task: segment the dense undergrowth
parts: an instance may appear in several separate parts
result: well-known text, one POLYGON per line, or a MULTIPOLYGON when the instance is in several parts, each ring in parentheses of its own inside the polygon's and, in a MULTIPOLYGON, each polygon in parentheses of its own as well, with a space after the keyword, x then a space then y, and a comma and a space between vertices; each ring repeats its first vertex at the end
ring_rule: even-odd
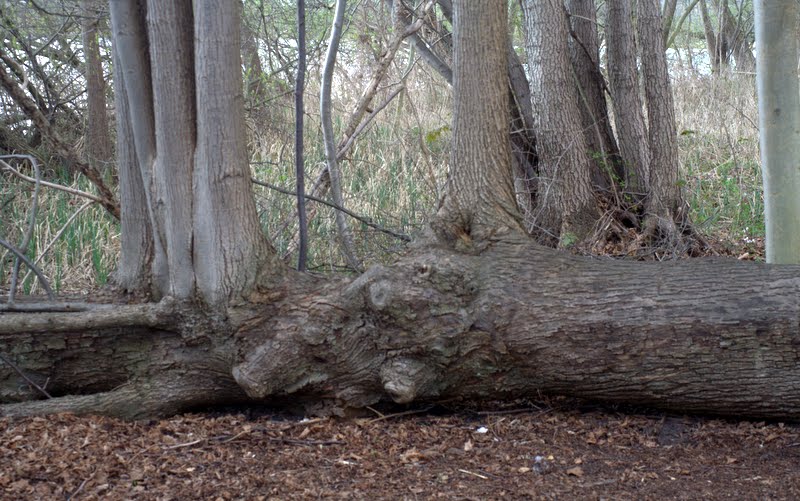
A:
MULTIPOLYGON (((681 182, 693 221, 700 233, 743 249, 764 237, 764 225, 754 78, 750 74, 721 77, 683 77, 673 82, 680 152, 681 182)), ((350 149, 341 164, 346 208, 377 225, 411 236, 420 230, 435 207, 446 178, 450 143, 450 91, 446 84, 427 74, 414 78, 420 67, 412 72, 405 90, 383 109, 350 149), (427 85, 412 83, 427 80, 427 85)), ((37 218, 29 251, 57 291, 81 292, 106 283, 112 275, 119 252, 119 225, 96 204, 76 213, 86 201, 58 190, 44 189, 40 193, 37 218)), ((251 102, 248 119, 253 178, 290 190, 294 190, 293 125, 291 94, 282 94, 266 103, 251 102)), ((280 254, 294 264, 297 234, 294 197, 259 185, 253 188, 263 227, 280 254)), ((333 208, 311 202, 309 269, 313 271, 341 271, 345 269, 336 239, 333 208)), ((32 186, 4 171, 0 172, 0 237, 19 243, 31 210, 32 186)), ((356 220, 352 221, 357 250, 368 265, 391 260, 403 248, 404 242, 356 220)), ((323 167, 323 152, 314 92, 308 92, 305 163, 309 190, 323 167)), ((92 187, 85 179, 72 177, 55 164, 45 166, 48 180, 92 192, 92 187)), ((343 93, 335 103, 338 131, 342 128, 357 96, 343 93)), ((13 262, 7 252, 0 262, 0 290, 7 290, 13 262)), ((34 276, 23 269, 21 290, 28 294, 39 290, 34 276)))

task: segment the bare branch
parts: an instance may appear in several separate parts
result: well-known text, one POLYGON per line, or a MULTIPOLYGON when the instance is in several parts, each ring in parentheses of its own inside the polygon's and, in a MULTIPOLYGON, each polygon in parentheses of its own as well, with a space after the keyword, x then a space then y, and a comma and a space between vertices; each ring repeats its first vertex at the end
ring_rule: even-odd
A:
MULTIPOLYGON (((411 242, 411 237, 405 234, 394 231, 381 226, 373 222, 370 218, 358 215, 347 209, 325 200, 308 194, 304 194, 305 198, 330 207, 347 215, 378 231, 385 233, 405 242, 411 242)), ((287 195, 297 196, 297 193, 266 182, 260 181, 254 178, 250 180, 255 184, 260 185, 287 195)))

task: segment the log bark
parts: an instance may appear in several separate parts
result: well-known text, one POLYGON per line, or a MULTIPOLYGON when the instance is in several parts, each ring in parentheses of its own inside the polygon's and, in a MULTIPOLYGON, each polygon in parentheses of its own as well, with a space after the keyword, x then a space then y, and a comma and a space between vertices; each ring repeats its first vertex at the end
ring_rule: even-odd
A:
MULTIPOLYGON (((36 314, 38 324, 22 325, 19 319, 33 318, 32 314, 5 313, 0 324, 0 351, 57 398, 0 406, 0 415, 21 415, 63 411, 103 413, 138 418, 229 402, 290 397, 332 402, 339 408, 368 406, 383 400, 403 403, 461 398, 470 400, 532 397, 551 393, 686 412, 755 418, 800 420, 800 304, 800 267, 702 259, 671 263, 634 263, 577 257, 537 246, 521 236, 513 236, 494 243, 479 255, 460 253, 437 245, 423 246, 391 267, 375 266, 354 281, 308 282, 289 279, 260 303, 230 310, 229 324, 207 319, 189 305, 165 302, 155 305, 117 306, 104 313, 36 314)), ((0 401, 7 402, 40 398, 12 368, 0 363, 0 401)))

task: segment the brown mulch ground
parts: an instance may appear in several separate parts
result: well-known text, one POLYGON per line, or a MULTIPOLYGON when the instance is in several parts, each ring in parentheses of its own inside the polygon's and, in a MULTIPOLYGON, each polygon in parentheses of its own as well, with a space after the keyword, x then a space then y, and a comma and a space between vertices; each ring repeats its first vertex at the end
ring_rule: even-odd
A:
POLYGON ((509 408, 500 404, 483 411, 464 409, 369 418, 301 420, 274 415, 249 416, 245 413, 188 414, 161 421, 131 423, 107 418, 64 415, 23 419, 0 418, 0 499, 144 499, 148 500, 355 499, 738 499, 800 499, 800 427, 775 423, 734 422, 677 416, 624 414, 612 409, 582 408, 577 403, 563 402, 509 408))

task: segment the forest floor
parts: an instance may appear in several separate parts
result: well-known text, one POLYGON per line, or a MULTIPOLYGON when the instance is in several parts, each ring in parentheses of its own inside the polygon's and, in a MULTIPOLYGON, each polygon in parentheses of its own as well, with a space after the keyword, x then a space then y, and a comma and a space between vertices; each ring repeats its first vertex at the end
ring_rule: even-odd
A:
POLYGON ((800 425, 726 420, 647 413, 633 409, 597 408, 573 401, 556 399, 545 403, 497 403, 481 408, 434 408, 422 412, 343 419, 301 419, 250 411, 182 415, 159 421, 126 422, 110 418, 61 415, 21 419, 0 418, 0 500, 42 499, 245 500, 290 499, 448 499, 471 500, 510 499, 738 499, 800 499, 800 425))
MULTIPOLYGON (((478 407, 466 404, 377 412, 346 419, 303 419, 251 408, 182 415, 159 421, 126 422, 110 418, 61 415, 20 419, 0 418, 0 500, 56 499, 155 500, 387 499, 392 500, 443 499, 476 500, 507 499, 654 499, 800 499, 800 424, 724 420, 657 413, 645 409, 602 407, 573 400, 553 398, 541 401, 495 402, 478 407)), ((763 255, 763 241, 747 249, 732 249, 718 253, 749 260, 763 255)))

